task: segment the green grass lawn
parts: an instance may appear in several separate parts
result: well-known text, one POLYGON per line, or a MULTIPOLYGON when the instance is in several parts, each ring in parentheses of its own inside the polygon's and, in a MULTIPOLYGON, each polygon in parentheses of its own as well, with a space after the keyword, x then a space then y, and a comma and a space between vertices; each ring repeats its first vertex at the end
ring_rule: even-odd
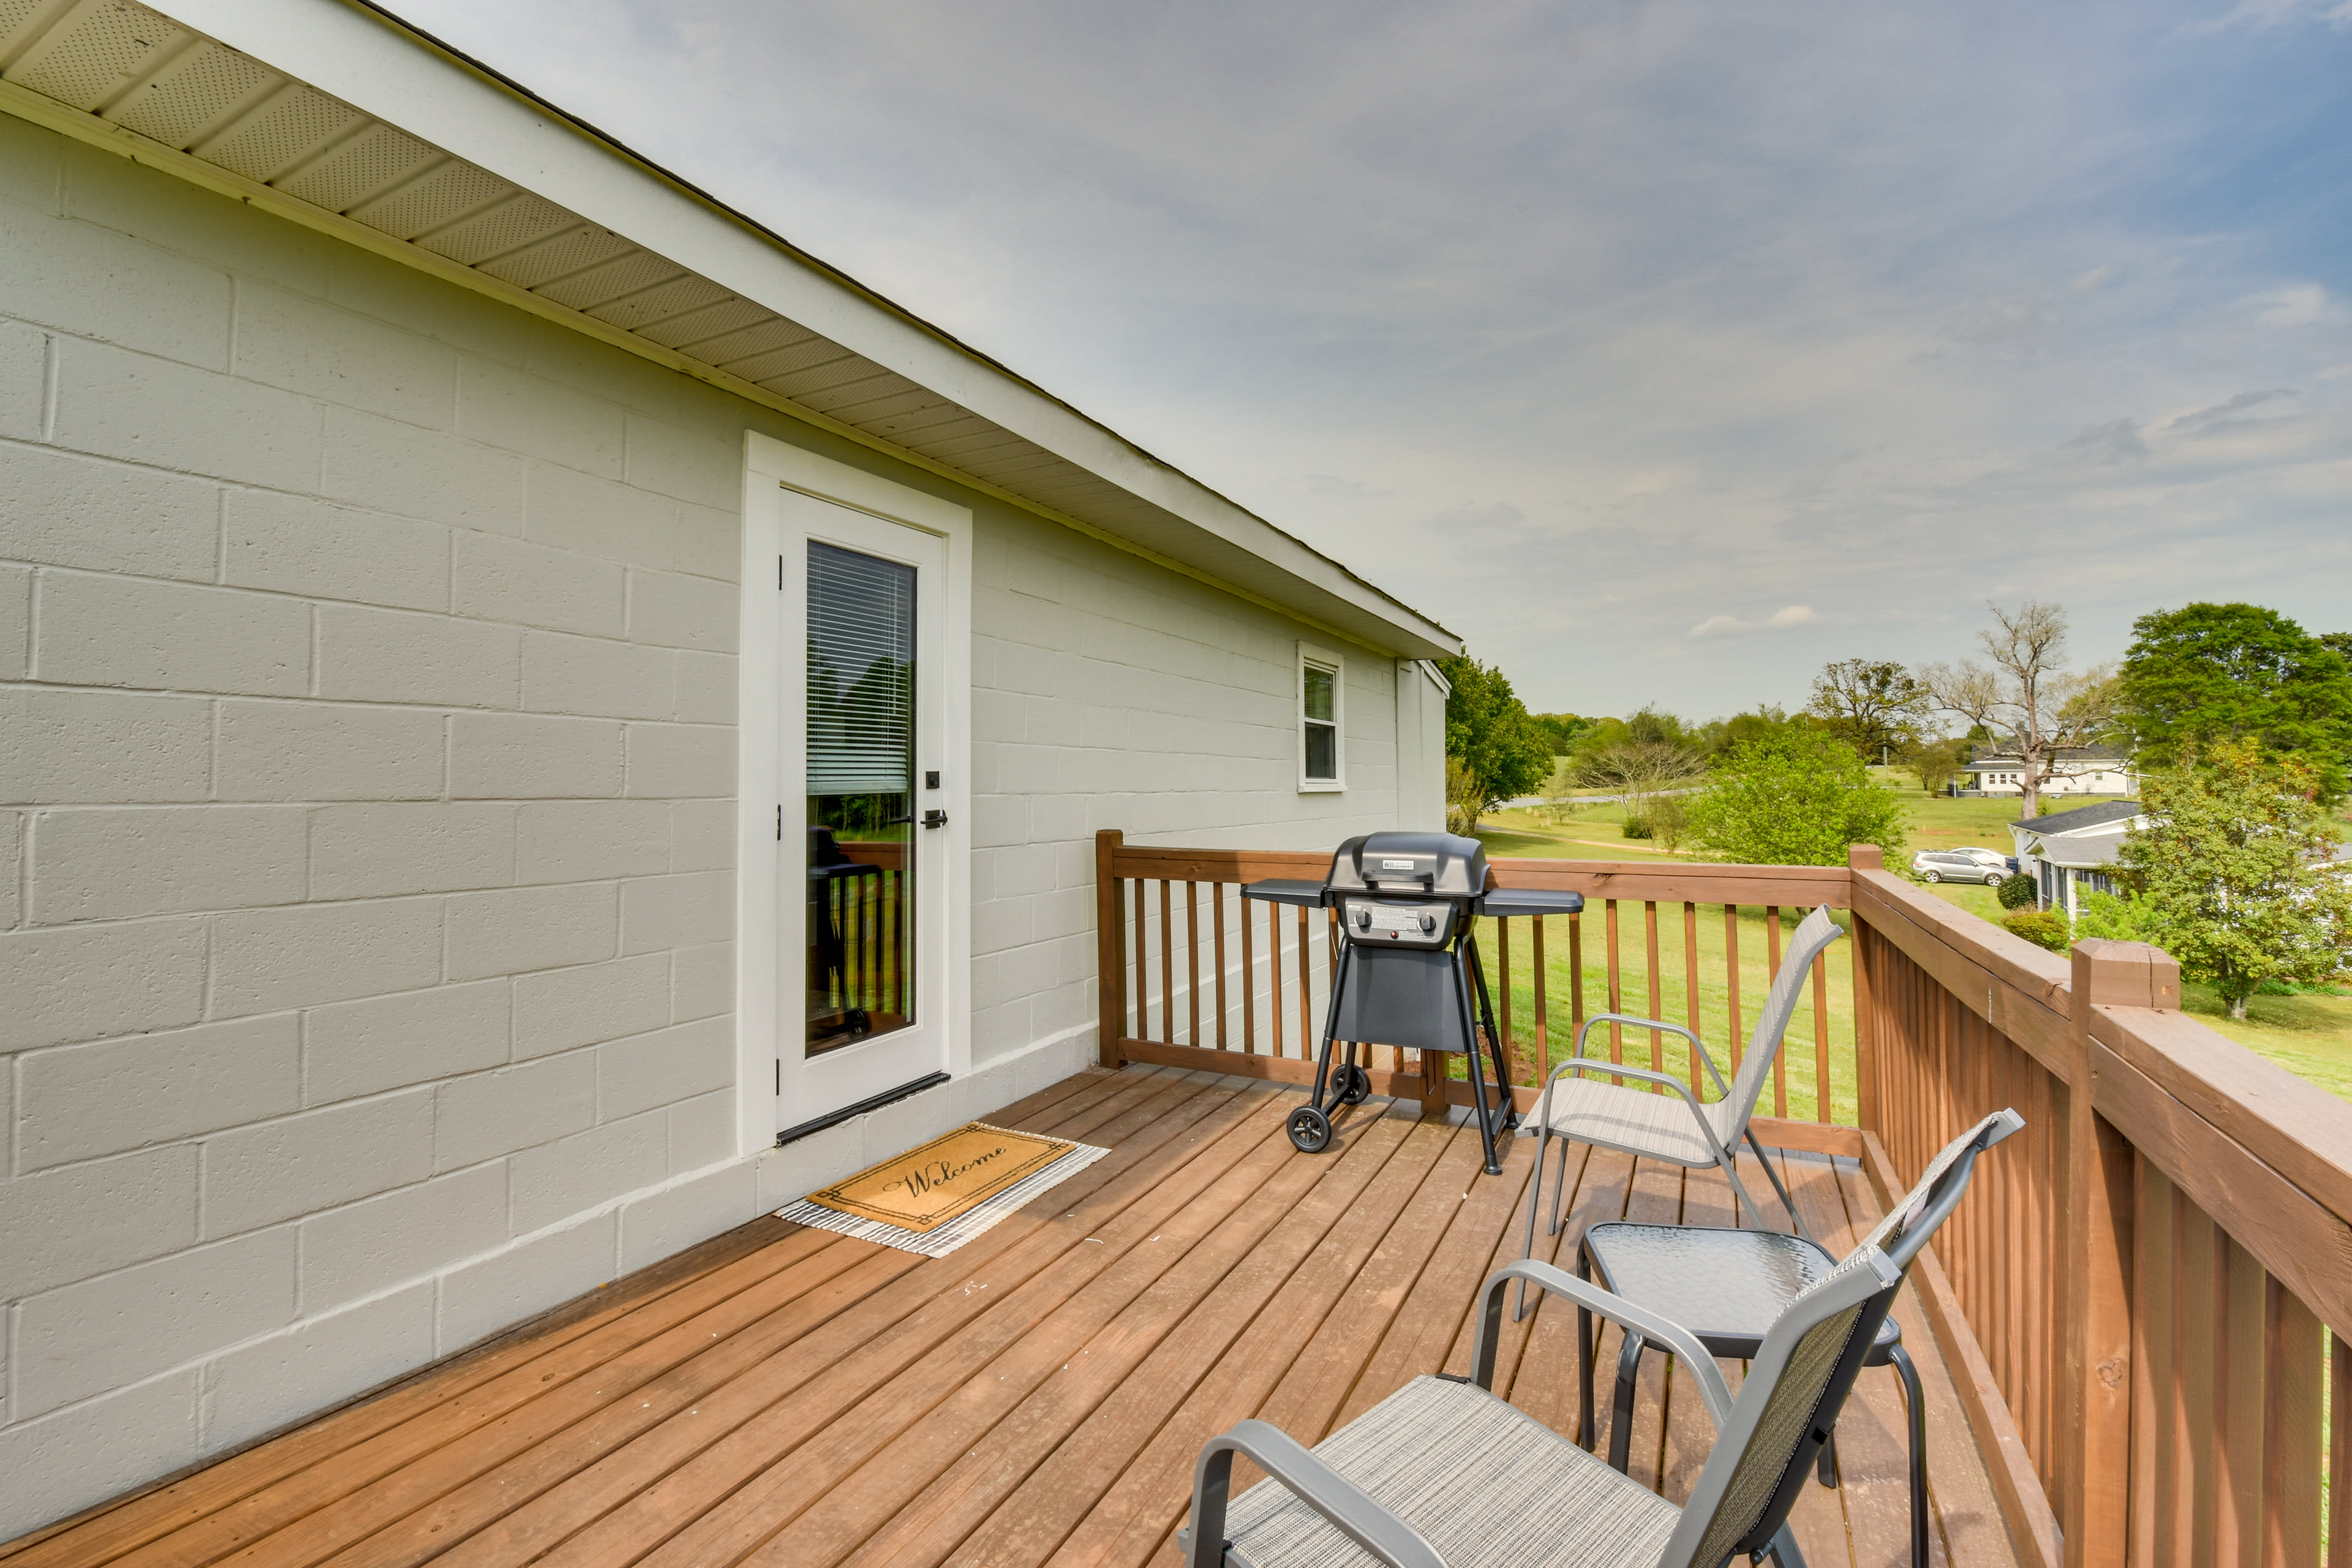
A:
MULTIPOLYGON (((2352 1099, 2352 996, 2255 996, 2244 1023, 2231 1020, 2210 988, 2190 981, 2184 985, 2184 1008, 2217 1031, 2332 1092, 2352 1099)), ((1622 805, 1586 805, 1559 819, 1536 808, 1494 813, 1482 822, 1480 836, 1493 856, 1612 860, 1665 858, 1648 841, 1623 839, 1622 805)), ((2008 826, 2021 813, 2018 800, 1929 798, 1904 781, 1912 851, 1976 846, 2012 853, 2008 826)), ((1723 923, 1719 910, 1701 909, 1697 946, 1699 1031, 1727 1075, 1732 1067, 1717 1043, 1726 1038, 1728 1021, 1723 923)), ((1833 1120, 1853 1121, 1852 985, 1844 942, 1831 948, 1828 1016, 1833 1120)), ((1669 904, 1659 909, 1660 947, 1657 1017, 1688 1023, 1682 910, 1669 904)), ((1648 1014, 1651 1009, 1643 908, 1632 903, 1620 905, 1621 1011, 1648 1014)), ((1556 1062, 1568 1053, 1571 1011, 1564 921, 1548 921, 1547 977, 1549 1056, 1556 1062)), ((1789 1109, 1801 1119, 1814 1115, 1814 1030, 1809 989, 1790 1026, 1786 1074, 1789 1109)), ((1753 1028, 1754 1007, 1767 987, 1762 910, 1744 910, 1739 928, 1743 1028, 1753 1028)), ((1512 1031, 1521 1060, 1533 1063, 1534 996, 1522 922, 1514 923, 1512 1031)), ((1585 1014, 1607 1011, 1604 911, 1597 905, 1583 919, 1585 1014)), ((1991 922, 2003 913, 1991 888, 1942 883, 1924 889, 1991 922)), ((1664 1036, 1658 1055, 1665 1069, 1686 1075, 1688 1061, 1676 1037, 1664 1036)), ((1623 1035, 1625 1059, 1649 1066, 1649 1036, 1623 1035)), ((1498 955, 1492 931, 1481 931, 1481 945, 1491 969, 1498 955)), ((1772 1110, 1775 1095, 1768 1089, 1760 1109, 1772 1110)))

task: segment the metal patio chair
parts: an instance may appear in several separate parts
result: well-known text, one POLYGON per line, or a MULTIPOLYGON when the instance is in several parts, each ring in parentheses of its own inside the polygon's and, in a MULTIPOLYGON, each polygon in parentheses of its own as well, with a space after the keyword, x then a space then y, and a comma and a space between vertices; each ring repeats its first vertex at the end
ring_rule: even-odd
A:
MULTIPOLYGON (((1801 1237, 1735 1228, 1610 1222, 1590 1226, 1580 1243, 1580 1276, 1597 1279, 1610 1293, 1685 1327, 1714 1357, 1746 1359, 1757 1355, 1771 1327, 1793 1300, 1843 1265, 1814 1242, 1801 1237)), ((1988 1116, 1944 1147, 1909 1194, 1893 1206, 1845 1263, 1872 1247, 1895 1252, 1912 1232, 1930 1232, 1966 1192, 1977 1155, 2021 1129, 2023 1120, 2011 1109, 1988 1116)), ((1913 1560, 1916 1568, 1929 1565, 1925 1416, 1920 1384, 1894 1320, 1885 1318, 1863 1356, 1863 1366, 1893 1365, 1903 1386, 1906 1415, 1913 1560)), ((1618 1471, 1627 1470, 1635 1379, 1647 1338, 1628 1327, 1620 1351, 1608 1461, 1618 1471)), ((1588 1444, 1594 1438, 1593 1374, 1597 1346, 1590 1312, 1579 1310, 1581 1435, 1588 1444)), ((1833 1485, 1833 1445, 1825 1442, 1818 1457, 1822 1483, 1833 1485)))
POLYGON ((1489 1276, 1483 1296, 1471 1377, 1420 1376, 1310 1450, 1264 1421, 1245 1420, 1207 1443, 1198 1457, 1189 1526, 1177 1538, 1188 1568, 1721 1568, 1737 1555, 1773 1552, 1782 1568, 1803 1568, 1786 1517, 1831 1431, 1912 1259, 1956 1204, 1977 1152, 2015 1128, 1990 1118, 1953 1159, 1960 1178, 1897 1210, 1898 1218, 1784 1306, 1761 1339, 1736 1401, 1707 1348, 1676 1323, 1547 1263, 1522 1259, 1489 1276), (1718 1436, 1684 1506, 1657 1496, 1491 1393, 1506 1290, 1516 1280, 1560 1296, 1676 1354, 1696 1385, 1718 1436), (1234 1455, 1255 1461, 1269 1477, 1237 1499, 1228 1498, 1234 1455))
MULTIPOLYGON (((1719 1167, 1728 1177, 1739 1204, 1760 1221, 1761 1211, 1740 1180, 1733 1152, 1744 1137, 1754 1152, 1800 1235, 1807 1234, 1786 1188, 1748 1125, 1805 980, 1816 957, 1844 934, 1823 904, 1798 924, 1733 1081, 1728 1085, 1695 1031, 1665 1021, 1612 1013, 1589 1016, 1576 1034, 1573 1055, 1549 1074, 1535 1113, 1517 1132, 1540 1139, 1529 1194, 1523 1257, 1531 1257, 1549 1145, 1555 1137, 1563 1142, 1547 1235, 1558 1235, 1569 1145, 1576 1141, 1691 1168, 1719 1167), (1608 1022, 1674 1033, 1687 1039, 1721 1096, 1708 1104, 1672 1074, 1585 1058, 1585 1038, 1595 1026, 1608 1022), (1669 1095, 1596 1080, 1601 1076, 1626 1078, 1664 1086, 1669 1095)), ((1514 1318, 1525 1313, 1524 1289, 1514 1318)))

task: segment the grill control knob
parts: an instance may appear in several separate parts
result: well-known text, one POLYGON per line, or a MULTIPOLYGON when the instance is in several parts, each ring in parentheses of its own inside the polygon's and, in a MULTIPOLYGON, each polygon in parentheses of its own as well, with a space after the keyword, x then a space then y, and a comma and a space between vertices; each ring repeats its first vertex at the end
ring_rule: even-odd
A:
POLYGON ((1435 916, 1425 913, 1420 916, 1420 924, 1424 934, 1433 933, 1437 924, 1435 916))
POLYGON ((1370 928, 1372 921, 1371 910, 1368 908, 1359 908, 1356 917, 1359 928, 1367 931, 1370 928))

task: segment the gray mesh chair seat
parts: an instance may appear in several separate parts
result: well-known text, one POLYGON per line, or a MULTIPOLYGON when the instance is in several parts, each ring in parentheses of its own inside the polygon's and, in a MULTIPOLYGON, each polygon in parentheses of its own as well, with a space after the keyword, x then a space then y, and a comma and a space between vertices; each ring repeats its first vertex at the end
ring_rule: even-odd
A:
MULTIPOLYGON (((1682 1324, 1715 1356, 1744 1360, 1754 1357, 1771 1326, 1790 1303, 1836 1269, 1839 1261, 1808 1237, 1743 1229, 1608 1221, 1587 1228, 1580 1246, 1580 1274, 1598 1279, 1604 1289, 1682 1324)), ((1926 1437, 1918 1376, 1901 1343, 1900 1329, 1891 1317, 1882 1320, 1863 1365, 1894 1365, 1904 1388, 1907 1418, 1914 1558, 1920 1568, 1927 1563, 1926 1437)), ((1640 1334, 1628 1332, 1619 1355, 1610 1433, 1610 1464, 1620 1472, 1629 1468, 1631 1423, 1640 1358, 1647 1347, 1640 1334)), ((1589 1313, 1580 1315, 1580 1431, 1594 1434, 1594 1336, 1589 1313)), ((1832 1450, 1824 1447, 1822 1461, 1822 1483, 1831 1485, 1832 1450)))
MULTIPOLYGON (((1316 1450, 1317 1457, 1418 1531, 1452 1568, 1611 1568, 1655 1564, 1683 1510, 1475 1384, 1426 1376, 1414 1379, 1316 1450)), ((1279 1483, 1266 1479, 1234 1500, 1226 1520, 1227 1562, 1238 1568, 1374 1568, 1381 1561, 1279 1483)))
MULTIPOLYGON (((1724 1141, 1719 1117, 1709 1114, 1702 1124, 1680 1099, 1589 1079, 1577 1079, 1558 1084, 1539 1126, 1523 1121, 1520 1136, 1552 1135, 1639 1155, 1648 1155, 1688 1166, 1705 1167, 1717 1163, 1716 1147, 1724 1141)), ((1739 1129, 1733 1128, 1729 1142, 1738 1142, 1739 1129)), ((1717 1106, 1703 1108, 1711 1114, 1717 1106)))
POLYGON ((1713 1354, 1688 1330, 1656 1312, 1547 1263, 1524 1258, 1490 1275, 1479 1299, 1470 1378, 1420 1377, 1310 1450, 1265 1422, 1246 1419, 1203 1445, 1197 1460, 1189 1523, 1177 1536, 1186 1568, 1723 1568, 1738 1556, 1772 1554, 1782 1568, 1804 1568, 1786 1519, 1822 1447, 1911 1261, 1962 1196, 1976 1156, 2023 1125, 2012 1110, 1988 1117, 1946 1149, 1919 1185, 1850 1255, 1786 1303, 1762 1336, 1736 1401, 1713 1354), (1492 1394, 1506 1298, 1514 1281, 1569 1301, 1677 1356, 1717 1435, 1683 1508, 1658 1498, 1492 1394), (1255 1461, 1268 1479, 1235 1500, 1229 1493, 1235 1458, 1255 1461))

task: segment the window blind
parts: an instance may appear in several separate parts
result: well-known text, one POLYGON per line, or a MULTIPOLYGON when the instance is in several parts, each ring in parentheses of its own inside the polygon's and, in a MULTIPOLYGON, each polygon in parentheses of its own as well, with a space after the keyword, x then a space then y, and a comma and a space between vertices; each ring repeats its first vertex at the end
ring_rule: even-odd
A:
POLYGON ((912 788, 915 571, 912 567, 812 541, 808 546, 807 669, 807 793, 814 795, 905 793, 912 788))

